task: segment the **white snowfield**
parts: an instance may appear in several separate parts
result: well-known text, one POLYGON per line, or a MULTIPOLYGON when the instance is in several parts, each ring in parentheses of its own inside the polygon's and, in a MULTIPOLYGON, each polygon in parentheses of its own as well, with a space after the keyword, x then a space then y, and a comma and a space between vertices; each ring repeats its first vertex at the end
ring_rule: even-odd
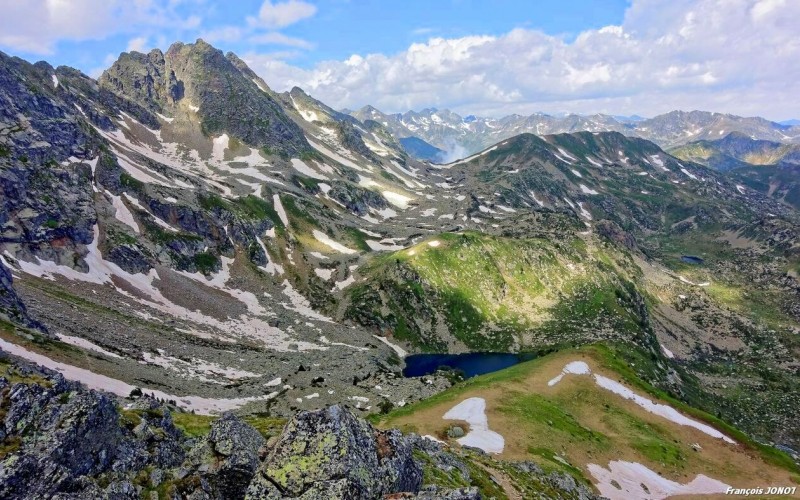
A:
POLYGON ((291 303, 280 303, 285 308, 294 311, 310 319, 325 322, 333 322, 332 319, 317 312, 312 308, 310 302, 302 295, 293 288, 288 280, 284 280, 282 284, 284 288, 283 292, 289 299, 291 303))
POLYGON ((504 446, 504 439, 502 435, 489 429, 488 424, 488 419, 485 413, 486 404, 485 399, 477 397, 472 397, 463 401, 449 410, 443 417, 443 419, 450 420, 461 420, 465 421, 469 424, 470 428, 469 432, 463 437, 457 440, 462 446, 468 446, 481 449, 488 453, 498 454, 503 452, 504 446))
POLYGON ((409 202, 413 200, 407 196, 391 191, 385 190, 381 192, 381 193, 387 201, 398 208, 403 209, 409 208, 408 207, 409 202))
POLYGON ((335 152, 330 150, 326 146, 307 137, 309 144, 318 151, 328 157, 343 165, 362 172, 369 171, 372 169, 363 167, 335 152))
POLYGON ((402 348, 398 345, 391 342, 385 337, 373 334, 374 337, 388 346, 401 358, 405 358, 408 353, 402 348))
POLYGON ((581 190, 584 194, 595 195, 599 194, 599 192, 595 190, 590 188, 583 184, 580 184, 579 186, 581 190))
POLYGON ((70 267, 37 258, 35 263, 16 260, 21 271, 27 274, 46 279, 54 280, 57 275, 67 279, 112 287, 119 293, 138 303, 188 323, 186 331, 199 336, 209 336, 210 332, 199 332, 192 324, 209 328, 215 332, 215 337, 224 341, 235 341, 233 337, 247 337, 258 340, 267 348, 278 351, 320 349, 325 350, 327 347, 296 339, 279 329, 269 325, 267 320, 261 317, 266 311, 251 292, 230 288, 225 285, 229 276, 228 267, 233 259, 222 258, 223 270, 209 280, 198 273, 176 273, 212 288, 218 289, 244 304, 250 314, 244 314, 235 319, 220 320, 196 310, 191 310, 173 302, 163 295, 162 291, 153 284, 159 277, 158 272, 152 268, 148 274, 131 274, 112 262, 104 260, 98 248, 100 234, 98 226, 94 226, 94 240, 87 247, 88 253, 83 257, 89 269, 87 273, 77 271, 70 267), (136 297, 116 285, 114 279, 123 281, 142 294, 145 298, 136 297))
POLYGON ((146 352, 141 353, 145 361, 139 363, 158 366, 171 371, 181 377, 196 379, 203 382, 221 385, 227 384, 232 380, 240 380, 244 378, 260 377, 260 374, 230 367, 226 367, 216 363, 197 358, 193 358, 189 361, 168 355, 161 349, 157 349, 157 354, 146 352))
POLYGON ((133 215, 122 200, 120 196, 115 196, 106 190, 106 194, 111 197, 113 206, 115 210, 115 218, 122 223, 127 225, 133 229, 135 233, 140 234, 140 229, 133 215))
POLYGON ((328 180, 328 177, 318 172, 312 168, 302 160, 293 158, 291 161, 292 167, 300 173, 309 177, 320 180, 328 180))
MULTIPOLYGON (((728 443, 735 444, 732 439, 711 426, 685 416, 669 405, 656 403, 649 399, 638 394, 616 381, 599 374, 594 374, 593 378, 598 386, 633 402, 647 411, 679 425, 692 427, 712 437, 721 439, 728 443)), ((562 380, 567 374, 586 375, 591 374, 591 368, 583 361, 574 361, 567 364, 559 375, 549 381, 547 386, 554 386, 562 380)))
POLYGON ((79 337, 70 336, 58 333, 56 335, 59 340, 65 343, 88 350, 96 352, 112 358, 121 359, 122 357, 115 353, 109 351, 89 341, 79 337))
POLYGON ((287 229, 289 226, 289 221, 286 213, 281 201, 279 194, 274 194, 273 197, 274 207, 278 215, 280 220, 287 229))
MULTIPOLYGON (((135 387, 122 381, 92 372, 88 370, 56 361, 44 356, 0 339, 0 348, 9 353, 50 369, 57 371, 69 380, 81 382, 90 389, 101 390, 125 397, 129 396, 131 392, 135 387)), ((206 398, 198 396, 178 396, 147 388, 141 388, 143 392, 165 400, 175 400, 179 407, 205 415, 211 415, 233 410, 253 401, 260 401, 272 399, 278 395, 277 391, 266 395, 241 398, 206 398)))
POLYGON ((693 174, 684 168, 682 167, 681 166, 680 171, 690 178, 694 180, 699 180, 698 177, 693 174))
POLYGON ((578 361, 574 361, 569 363, 563 368, 562 373, 548 382, 548 386, 553 386, 562 380, 566 374, 577 374, 579 375, 592 373, 589 367, 585 362, 578 361))
POLYGON ((691 482, 683 484, 664 478, 654 471, 639 463, 622 461, 611 461, 607 469, 595 464, 588 464, 587 468, 596 481, 596 486, 601 495, 612 500, 629 500, 636 499, 659 500, 678 495, 698 495, 724 493, 731 486, 701 474, 696 476, 691 482), (645 492, 643 485, 647 488, 645 492))
POLYGON ((313 236, 320 242, 337 252, 345 254, 354 254, 358 253, 357 251, 349 248, 331 239, 328 235, 321 231, 315 229, 312 232, 313 236))

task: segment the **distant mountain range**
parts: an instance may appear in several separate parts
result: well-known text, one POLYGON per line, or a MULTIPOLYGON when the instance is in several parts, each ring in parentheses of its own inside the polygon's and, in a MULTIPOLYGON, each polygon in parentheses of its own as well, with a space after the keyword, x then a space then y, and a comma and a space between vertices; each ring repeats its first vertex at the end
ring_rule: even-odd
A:
MULTIPOLYGON (((648 139, 665 148, 671 148, 699 140, 716 140, 731 132, 738 132, 752 138, 785 143, 800 143, 800 126, 793 122, 778 123, 757 117, 742 117, 733 115, 701 111, 674 111, 647 119, 637 116, 626 117, 601 114, 587 115, 570 114, 561 116, 537 113, 527 116, 514 114, 497 119, 470 115, 463 117, 451 111, 431 108, 403 113, 387 114, 371 106, 366 106, 350 114, 361 120, 374 120, 386 127, 398 140, 415 137, 447 152, 441 156, 440 161, 450 161, 478 152, 495 143, 522 133, 541 135, 582 131, 597 132, 617 131, 626 135, 648 139)), ((417 156, 420 160, 428 158, 417 156)))
POLYGON ((800 144, 790 144, 753 138, 739 132, 732 132, 721 139, 694 141, 679 147, 669 150, 674 155, 682 159, 703 164, 719 170, 729 170, 744 166, 790 164, 800 165, 800 144))
POLYGON ((800 145, 753 139, 739 132, 733 132, 721 139, 712 141, 700 140, 670 150, 671 154, 683 160, 699 163, 721 171, 728 171, 730 177, 745 186, 800 209, 800 145))

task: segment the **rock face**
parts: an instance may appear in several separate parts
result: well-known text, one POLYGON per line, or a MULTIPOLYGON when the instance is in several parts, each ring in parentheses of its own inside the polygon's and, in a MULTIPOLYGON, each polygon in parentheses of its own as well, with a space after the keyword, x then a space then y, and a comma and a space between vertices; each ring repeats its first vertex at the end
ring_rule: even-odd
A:
POLYGON ((100 86, 136 102, 142 103, 154 112, 173 111, 182 106, 185 111, 194 110, 202 120, 203 132, 212 135, 226 133, 239 138, 249 145, 287 154, 297 154, 311 149, 302 131, 285 113, 262 82, 232 53, 227 56, 201 39, 194 44, 174 43, 165 54, 156 49, 147 54, 125 53, 97 80, 100 86))
POLYGON ((422 469, 413 459, 411 445, 397 430, 379 431, 341 407, 333 406, 326 409, 300 414, 288 424, 260 469, 257 478, 248 490, 248 498, 294 498, 363 499, 380 498, 390 493, 419 491, 422 481, 422 469))
POLYGON ((28 315, 26 307, 13 288, 13 278, 7 267, 0 261, 0 315, 4 315, 12 321, 37 329, 43 329, 43 326, 31 319, 28 315))
POLYGON ((189 454, 187 462, 191 467, 193 474, 206 498, 223 499, 244 497, 247 488, 259 465, 259 452, 266 443, 265 438, 252 427, 230 413, 225 413, 222 418, 214 422, 207 438, 196 445, 189 454))
POLYGON ((183 453, 178 443, 179 434, 172 424, 168 413, 152 413, 131 430, 120 424, 120 415, 113 400, 96 392, 83 390, 76 384, 66 382, 59 374, 43 378, 41 374, 22 368, 16 374, 25 381, 13 384, 0 377, 0 407, 4 411, 1 431, 3 446, 0 469, 0 498, 45 498, 68 492, 80 498, 101 496, 101 490, 95 479, 103 475, 113 479, 107 491, 114 491, 124 498, 136 497, 128 478, 146 467, 172 467, 182 462, 183 453))

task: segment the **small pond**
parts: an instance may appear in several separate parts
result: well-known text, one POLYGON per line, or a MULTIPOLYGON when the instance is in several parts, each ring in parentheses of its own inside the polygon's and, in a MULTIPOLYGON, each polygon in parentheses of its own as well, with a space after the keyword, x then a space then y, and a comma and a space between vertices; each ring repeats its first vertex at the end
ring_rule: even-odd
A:
POLYGON ((681 255, 681 260, 686 263, 697 265, 703 264, 704 263, 704 259, 700 257, 688 255, 683 255, 682 257, 681 255))
POLYGON ((465 354, 416 354, 407 356, 404 360, 406 364, 402 374, 406 377, 416 377, 431 374, 443 366, 462 371, 467 378, 500 370, 528 360, 534 359, 536 355, 532 353, 467 353, 465 354))

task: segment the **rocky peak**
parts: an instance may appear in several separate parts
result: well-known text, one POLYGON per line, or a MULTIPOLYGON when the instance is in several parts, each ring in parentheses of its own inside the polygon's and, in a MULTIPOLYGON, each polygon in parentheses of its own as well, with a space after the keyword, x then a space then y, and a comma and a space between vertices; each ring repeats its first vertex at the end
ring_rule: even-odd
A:
POLYGON ((150 53, 128 52, 122 53, 117 61, 108 69, 104 71, 98 80, 99 85, 137 102, 154 111, 162 111, 166 103, 166 96, 175 93, 174 89, 169 88, 167 84, 170 79, 166 77, 165 59, 163 53, 157 49, 153 49, 150 53))
POLYGON ((302 131, 288 116, 261 79, 240 59, 233 54, 226 55, 200 38, 193 44, 175 43, 163 54, 156 50, 147 55, 135 52, 123 54, 99 79, 100 86, 141 104, 149 109, 178 117, 178 127, 181 122, 200 122, 204 134, 215 136, 224 133, 241 140, 247 145, 267 149, 271 152, 294 154, 310 150, 302 131))

